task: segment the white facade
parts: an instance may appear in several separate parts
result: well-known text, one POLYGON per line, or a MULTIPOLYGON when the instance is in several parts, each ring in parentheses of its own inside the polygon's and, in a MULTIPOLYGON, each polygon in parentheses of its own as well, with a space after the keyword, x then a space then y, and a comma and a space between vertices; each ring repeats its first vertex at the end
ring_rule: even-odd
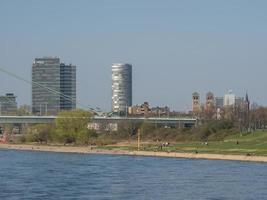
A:
POLYGON ((103 124, 94 122, 90 122, 89 124, 88 122, 87 128, 90 130, 101 131, 99 130, 112 131, 117 131, 118 129, 118 123, 111 123, 103 124))
POLYGON ((225 93, 224 100, 224 106, 234 106, 235 104, 235 98, 236 100, 235 95, 235 93, 234 95, 230 89, 226 95, 225 93))
POLYGON ((129 108, 132 104, 132 65, 130 64, 124 64, 118 63, 112 65, 112 112, 120 114, 124 114, 128 112, 128 106, 129 108))

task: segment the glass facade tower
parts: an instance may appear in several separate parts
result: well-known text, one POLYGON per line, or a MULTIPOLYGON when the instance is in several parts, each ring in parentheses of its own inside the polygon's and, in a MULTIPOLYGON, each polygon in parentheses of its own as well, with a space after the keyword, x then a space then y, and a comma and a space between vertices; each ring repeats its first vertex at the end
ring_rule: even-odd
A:
POLYGON ((63 110, 68 110, 75 109, 76 107, 76 66, 72 65, 66 65, 62 63, 60 65, 60 92, 65 95, 63 96, 61 96, 60 99, 60 109, 63 110))
POLYGON ((48 57, 42 58, 36 58, 32 66, 32 113, 39 115, 55 115, 61 110, 65 110, 72 109, 76 108, 76 66, 71 65, 67 65, 60 63, 60 58, 48 57))
POLYGON ((124 115, 128 113, 128 107, 132 106, 132 64, 127 64, 117 63, 112 65, 112 112, 117 114, 120 115, 124 115))

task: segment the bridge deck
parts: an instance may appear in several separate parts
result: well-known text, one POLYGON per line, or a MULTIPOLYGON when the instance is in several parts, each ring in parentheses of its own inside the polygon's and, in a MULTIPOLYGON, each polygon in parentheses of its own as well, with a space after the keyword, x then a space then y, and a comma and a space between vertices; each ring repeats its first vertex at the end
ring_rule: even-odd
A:
MULTIPOLYGON (((197 121, 196 119, 192 118, 140 118, 134 117, 136 118, 128 117, 100 117, 96 116, 92 118, 92 122, 100 123, 101 122, 105 122, 114 123, 124 121, 128 121, 132 122, 137 123, 145 121, 149 123, 164 124, 179 124, 177 123, 195 125, 197 121)), ((0 116, 0 124, 33 124, 50 123, 54 123, 54 122, 57 117, 55 116, 0 116)))

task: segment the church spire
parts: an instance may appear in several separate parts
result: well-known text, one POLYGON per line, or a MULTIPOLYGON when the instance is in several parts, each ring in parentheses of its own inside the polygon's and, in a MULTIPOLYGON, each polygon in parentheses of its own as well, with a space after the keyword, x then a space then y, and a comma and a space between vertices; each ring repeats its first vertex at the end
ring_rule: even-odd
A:
POLYGON ((250 103, 247 91, 246 90, 245 102, 247 106, 248 111, 250 107, 250 103))
POLYGON ((248 102, 249 102, 248 94, 246 90, 246 92, 245 101, 248 102))

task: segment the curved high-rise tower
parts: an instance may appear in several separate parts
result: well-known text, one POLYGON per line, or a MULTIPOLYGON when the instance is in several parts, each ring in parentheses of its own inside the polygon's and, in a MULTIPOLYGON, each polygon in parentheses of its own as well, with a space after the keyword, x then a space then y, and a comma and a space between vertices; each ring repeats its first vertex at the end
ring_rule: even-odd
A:
POLYGON ((132 66, 131 64, 123 63, 114 63, 116 64, 112 64, 112 111, 117 114, 122 115, 126 114, 128 111, 128 107, 132 105, 132 66))

